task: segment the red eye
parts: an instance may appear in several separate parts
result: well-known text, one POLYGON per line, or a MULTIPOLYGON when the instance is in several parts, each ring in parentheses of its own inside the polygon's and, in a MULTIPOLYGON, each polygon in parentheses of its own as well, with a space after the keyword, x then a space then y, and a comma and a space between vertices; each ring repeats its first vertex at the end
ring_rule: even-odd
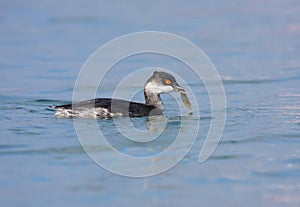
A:
POLYGON ((165 82, 168 86, 169 85, 172 83, 170 80, 166 80, 165 82))

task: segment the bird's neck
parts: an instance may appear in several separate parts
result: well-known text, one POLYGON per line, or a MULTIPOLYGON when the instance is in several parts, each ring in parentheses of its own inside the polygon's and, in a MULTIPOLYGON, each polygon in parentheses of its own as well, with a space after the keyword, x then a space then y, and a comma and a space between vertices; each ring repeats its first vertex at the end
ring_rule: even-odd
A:
POLYGON ((154 92, 155 91, 150 90, 146 88, 144 89, 144 93, 146 104, 147 105, 152 105, 161 110, 164 110, 164 106, 161 99, 159 94, 154 92))

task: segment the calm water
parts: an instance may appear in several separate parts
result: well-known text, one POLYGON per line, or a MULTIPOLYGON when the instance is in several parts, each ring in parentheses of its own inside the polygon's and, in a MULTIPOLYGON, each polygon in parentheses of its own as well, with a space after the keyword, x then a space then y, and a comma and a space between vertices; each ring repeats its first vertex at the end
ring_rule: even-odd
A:
MULTIPOLYGON (((146 3, 135 1, 124 3, 117 1, 109 3, 94 1, 63 2, 59 1, 26 1, 22 2, 8 1, 0 3, 0 55, 0 136, 0 206, 117 206, 184 206, 300 206, 300 58, 300 4, 298 0, 275 1, 249 1, 230 1, 204 1, 200 3, 179 1, 164 1, 160 4, 146 3), (223 79, 227 97, 227 120, 224 133, 214 154, 203 164, 196 162, 211 120, 208 97, 202 84, 191 83, 191 87, 199 91, 195 94, 201 105, 200 109, 202 117, 199 136, 193 148, 182 162, 170 170, 157 176, 138 179, 121 177, 110 173, 95 164, 83 150, 77 138, 72 120, 55 118, 52 111, 47 109, 49 105, 66 103, 71 100, 74 83, 81 67, 90 54, 101 45, 121 35, 146 30, 155 30, 176 33, 196 43, 211 58, 223 79)), ((110 131, 105 132, 115 146, 121 151, 136 154, 160 151, 160 145, 142 147, 122 140, 114 129, 111 120, 102 120, 97 123, 110 131)), ((179 69, 175 61, 168 64, 164 61, 158 64, 156 57, 149 57, 146 65, 141 61, 137 60, 123 64, 125 74, 133 68, 152 66, 170 66, 179 69)), ((171 127, 177 128, 176 113, 177 106, 172 102, 172 97, 165 95, 164 99, 167 106, 167 114, 173 121, 171 127)), ((171 134, 161 141, 161 147, 167 146, 172 138, 171 134)), ((143 127, 146 122, 143 118, 134 122, 137 127, 143 127)), ((98 94, 109 94, 111 89, 109 85, 98 94)), ((135 99, 142 101, 141 93, 135 99)))

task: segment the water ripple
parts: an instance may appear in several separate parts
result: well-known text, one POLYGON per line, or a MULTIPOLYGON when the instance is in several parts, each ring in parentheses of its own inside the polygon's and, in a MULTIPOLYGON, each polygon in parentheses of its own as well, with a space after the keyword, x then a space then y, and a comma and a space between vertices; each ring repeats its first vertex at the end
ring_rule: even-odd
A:
POLYGON ((227 85, 234 84, 259 84, 276 83, 281 83, 296 80, 300 80, 300 75, 297 75, 288 77, 283 77, 276 79, 265 78, 255 79, 240 79, 228 76, 224 76, 221 78, 223 82, 223 84, 227 85))

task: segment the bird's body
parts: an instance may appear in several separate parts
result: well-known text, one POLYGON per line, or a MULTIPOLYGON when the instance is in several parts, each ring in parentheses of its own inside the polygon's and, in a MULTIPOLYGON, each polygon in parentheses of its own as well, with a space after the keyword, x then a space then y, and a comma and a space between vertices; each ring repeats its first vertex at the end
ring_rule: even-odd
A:
POLYGON ((83 101, 73 104, 69 104, 58 106, 52 106, 52 108, 56 110, 56 116, 59 117, 96 118, 109 118, 121 116, 138 117, 144 116, 148 116, 163 115, 164 106, 160 98, 160 94, 175 91, 185 94, 185 90, 179 86, 175 79, 171 74, 163 72, 159 72, 155 71, 151 77, 147 81, 144 87, 144 94, 146 103, 131 102, 131 101, 117 99, 105 98, 99 98, 83 101))
POLYGON ((155 115, 162 115, 163 111, 159 109, 152 105, 147 105, 142 103, 126 101, 126 100, 115 99, 107 98, 96 98, 98 99, 93 99, 80 102, 74 104, 70 104, 59 106, 53 106, 54 109, 56 109, 56 117, 68 117, 87 118, 91 117, 98 118, 111 118, 121 116, 137 117, 155 115))

